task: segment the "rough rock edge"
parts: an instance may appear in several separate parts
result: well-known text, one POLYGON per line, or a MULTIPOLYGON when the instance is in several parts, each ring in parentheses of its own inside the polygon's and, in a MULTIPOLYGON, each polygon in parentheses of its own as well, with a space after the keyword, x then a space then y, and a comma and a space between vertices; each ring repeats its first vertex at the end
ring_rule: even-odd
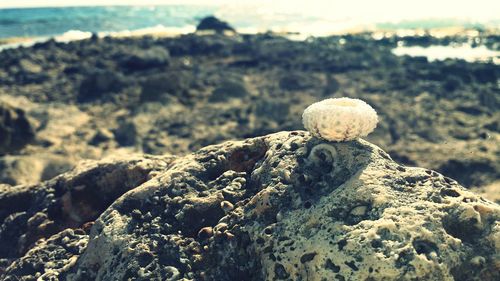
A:
POLYGON ((67 228, 78 229, 88 231, 94 220, 117 198, 130 189, 148 180, 155 175, 156 171, 165 168, 175 158, 171 156, 145 156, 129 155, 124 158, 114 158, 98 161, 85 161, 73 170, 38 185, 13 186, 7 185, 0 185, 0 203, 2 207, 0 211, 0 274, 11 261, 23 255, 31 248, 38 239, 45 239, 67 228))
MULTIPOLYGON (((300 131, 274 134, 241 142, 227 142, 221 145, 207 147, 194 154, 178 159, 156 177, 120 197, 99 217, 92 228, 88 246, 70 271, 60 271, 62 278, 73 280, 102 280, 134 278, 141 280, 157 279, 178 280, 182 278, 201 280, 275 280, 288 279, 333 280, 413 280, 417 279, 462 280, 495 280, 499 277, 500 207, 468 191, 454 181, 430 170, 403 167, 392 161, 388 155, 377 147, 362 140, 344 143, 321 142, 300 131)), ((7 276, 16 269, 15 262, 9 269, 7 276)), ((30 252, 20 260, 30 259, 30 252)))

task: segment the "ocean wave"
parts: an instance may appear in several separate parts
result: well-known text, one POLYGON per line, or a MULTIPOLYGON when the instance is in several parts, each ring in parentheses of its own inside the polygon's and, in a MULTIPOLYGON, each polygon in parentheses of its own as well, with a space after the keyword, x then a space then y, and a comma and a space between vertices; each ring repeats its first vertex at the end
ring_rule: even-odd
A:
POLYGON ((158 25, 149 27, 133 30, 128 30, 105 32, 99 32, 98 35, 100 37, 104 37, 108 36, 113 37, 130 37, 150 35, 162 37, 176 36, 195 32, 196 28, 194 25, 189 25, 182 27, 167 27, 163 25, 158 25))
MULTIPOLYGON (((146 36, 147 35, 161 37, 172 37, 195 32, 196 28, 194 25, 189 25, 182 27, 168 27, 160 25, 133 30, 109 31, 97 32, 98 38, 111 37, 118 38, 146 36)), ((11 43, 0 45, 0 51, 7 49, 21 47, 30 47, 37 43, 42 43, 52 39, 57 42, 64 43, 88 39, 92 37, 93 33, 88 31, 76 30, 68 30, 62 34, 54 36, 48 37, 18 38, 17 42, 14 38, 11 43)))
POLYGON ((56 42, 68 43, 68 42, 81 40, 88 39, 92 37, 92 32, 83 31, 77 30, 70 30, 60 35, 56 36, 53 37, 56 42))

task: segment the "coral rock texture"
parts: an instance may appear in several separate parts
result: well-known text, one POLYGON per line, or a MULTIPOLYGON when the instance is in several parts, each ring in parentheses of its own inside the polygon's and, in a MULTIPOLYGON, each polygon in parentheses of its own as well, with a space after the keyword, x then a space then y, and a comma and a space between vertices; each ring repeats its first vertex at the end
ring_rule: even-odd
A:
POLYGON ((310 133, 317 137, 332 141, 347 141, 366 136, 374 130, 378 121, 377 113, 372 107, 362 100, 343 97, 344 98, 331 98, 313 104, 306 108, 303 114, 303 125, 310 133))
MULTIPOLYGON (((81 224, 96 215, 67 224, 68 229, 29 245, 28 249, 20 253, 9 251, 9 261, 0 263, 0 275, 5 280, 33 280, 42 276, 55 276, 63 280, 499 280, 500 222, 500 207, 463 188, 455 181, 431 170, 405 167, 396 163, 381 149, 361 139, 348 142, 326 142, 303 131, 292 131, 205 147, 197 152, 174 160, 146 159, 116 166, 108 164, 104 174, 97 173, 99 164, 92 169, 97 178, 109 178, 115 168, 120 170, 119 177, 113 177, 113 186, 119 186, 119 179, 123 178, 126 193, 119 197, 93 221, 81 224), (132 180, 130 175, 139 163, 148 164, 132 180)), ((63 204, 60 211, 53 205, 48 213, 43 209, 20 210, 18 206, 9 206, 10 213, 3 210, 1 233, 8 221, 31 225, 40 225, 35 221, 52 220, 67 209, 63 204)), ((78 194, 81 180, 92 179, 87 168, 82 179, 77 170, 60 177, 61 184, 52 183, 56 191, 51 197, 56 201, 68 192, 78 194)), ((71 201, 80 211, 90 202, 71 201)), ((23 188, 14 190, 19 198, 23 198, 23 188)), ((1 245, 7 244, 6 234, 2 233, 1 245)), ((106 194, 106 185, 99 184, 99 190, 106 194)), ((46 183, 32 190, 40 190, 46 183)), ((8 192, 8 185, 1 192, 8 192)))

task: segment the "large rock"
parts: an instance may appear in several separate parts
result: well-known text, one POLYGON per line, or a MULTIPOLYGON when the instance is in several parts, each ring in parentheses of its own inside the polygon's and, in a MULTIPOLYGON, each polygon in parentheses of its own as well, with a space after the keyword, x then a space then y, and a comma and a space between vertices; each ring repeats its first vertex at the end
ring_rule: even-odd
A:
POLYGON ((220 85, 214 89, 208 101, 215 102, 225 102, 231 98, 241 98, 245 97, 249 95, 249 93, 244 84, 243 81, 233 80, 229 79, 227 80, 221 81, 220 85))
POLYGON ((16 75, 16 79, 19 84, 31 84, 42 83, 50 78, 49 74, 44 71, 42 66, 36 62, 32 60, 26 59, 19 59, 16 75))
POLYGON ((13 185, 26 184, 35 184, 53 178, 53 177, 70 170, 74 167, 74 160, 57 154, 43 153, 44 154, 24 155, 7 155, 0 158, 0 183, 5 183, 13 185))
POLYGON ((84 80, 81 82, 77 98, 78 101, 83 102, 91 101, 100 98, 106 94, 119 92, 126 87, 127 83, 126 78, 120 73, 115 72, 107 70, 97 69, 91 69, 88 73, 84 80))
POLYGON ((34 130, 23 109, 12 106, 6 103, 0 102, 0 155, 13 152, 20 149, 33 140, 35 135, 34 130))
POLYGON ((197 26, 196 30, 199 31, 210 30, 214 31, 218 33, 222 33, 225 31, 230 31, 234 32, 235 30, 234 28, 230 26, 227 22, 219 20, 219 19, 213 16, 209 16, 204 18, 203 18, 197 26))
POLYGON ((168 50, 162 47, 157 46, 146 49, 133 49, 126 55, 122 61, 123 65, 131 70, 140 70, 157 67, 165 66, 169 64, 170 58, 170 54, 168 50))
MULTIPOLYGON (((206 147, 193 154, 169 162, 165 159, 137 159, 127 164, 109 165, 101 173, 96 165, 92 173, 76 171, 62 176, 58 184, 54 181, 33 188, 43 201, 43 194, 52 194, 53 201, 62 200, 62 206, 49 208, 48 214, 40 204, 28 200, 29 209, 12 202, 2 215, 1 240, 3 259, 8 252, 12 261, 2 274, 5 280, 34 280, 39 277, 63 280, 396 280, 496 280, 500 277, 498 253, 500 249, 500 206, 468 191, 451 179, 427 169, 405 167, 397 164, 381 149, 363 140, 341 143, 322 142, 301 131, 293 131, 206 147), (15 227, 43 225, 44 220, 54 221, 62 212, 67 229, 35 244, 12 235, 6 236, 15 227), (88 232, 92 221, 107 204, 100 199, 96 208, 85 208, 90 203, 101 197, 108 203, 120 193, 129 189, 98 217, 88 232), (15 253, 17 240, 25 242, 25 251, 15 253), (142 163, 143 168, 134 168, 134 163, 142 163), (87 188, 93 192, 81 192, 87 188)), ((6 188, 2 198, 25 198, 24 190, 6 188)))
POLYGON ((168 96, 173 96, 184 97, 188 96, 188 89, 190 88, 190 84, 192 77, 187 73, 179 71, 164 73, 160 73, 148 76, 140 83, 141 87, 141 101, 160 101, 164 99, 168 98, 168 96))
MULTIPOLYGON (((150 173, 159 168, 163 169, 173 158, 169 156, 155 157, 140 157, 130 156, 125 159, 108 159, 97 162, 93 161, 83 162, 74 170, 38 185, 25 185, 13 186, 0 184, 0 220, 0 264, 25 254, 39 238, 47 238, 68 228, 78 229, 86 223, 94 221, 113 201, 127 191, 148 180, 150 173)), ((0 275, 4 268, 0 267, 0 275)), ((31 268, 34 264, 26 265, 31 268)), ((40 267, 35 265, 35 269, 40 267)))

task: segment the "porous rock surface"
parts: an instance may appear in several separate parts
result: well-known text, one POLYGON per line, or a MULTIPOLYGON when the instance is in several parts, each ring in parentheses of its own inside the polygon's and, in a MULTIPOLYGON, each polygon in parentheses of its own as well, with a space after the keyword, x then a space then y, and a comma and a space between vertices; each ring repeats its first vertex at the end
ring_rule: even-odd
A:
MULTIPOLYGON (((0 275, 5 271, 5 266, 28 252, 27 256, 44 253, 39 259, 31 258, 18 261, 12 265, 12 271, 5 277, 20 275, 33 275, 41 269, 43 274, 54 264, 60 264, 60 258, 54 248, 62 248, 70 251, 70 257, 79 252, 72 251, 67 236, 73 237, 81 237, 97 217, 122 194, 148 180, 151 173, 158 169, 164 169, 173 158, 172 156, 129 156, 124 159, 120 158, 106 159, 98 162, 94 161, 83 162, 74 170, 37 185, 0 185, 0 275), (34 247, 35 241, 38 245, 34 247), (50 238, 46 241, 41 241, 50 238)), ((80 241, 78 245, 84 243, 80 241)))
MULTIPOLYGON (((427 169, 405 167, 396 163, 381 149, 363 140, 334 143, 319 140, 302 131, 291 131, 206 147, 192 154, 175 159, 142 159, 150 164, 143 181, 124 180, 129 191, 118 198, 92 223, 83 225, 76 222, 49 238, 40 240, 2 269, 4 280, 34 280, 39 276, 58 278, 62 280, 498 280, 500 264, 500 206, 467 190, 451 179, 427 169)), ((68 180, 79 177, 79 172, 60 176, 68 180)), ((112 173, 113 166, 109 166, 106 174, 112 173)))

